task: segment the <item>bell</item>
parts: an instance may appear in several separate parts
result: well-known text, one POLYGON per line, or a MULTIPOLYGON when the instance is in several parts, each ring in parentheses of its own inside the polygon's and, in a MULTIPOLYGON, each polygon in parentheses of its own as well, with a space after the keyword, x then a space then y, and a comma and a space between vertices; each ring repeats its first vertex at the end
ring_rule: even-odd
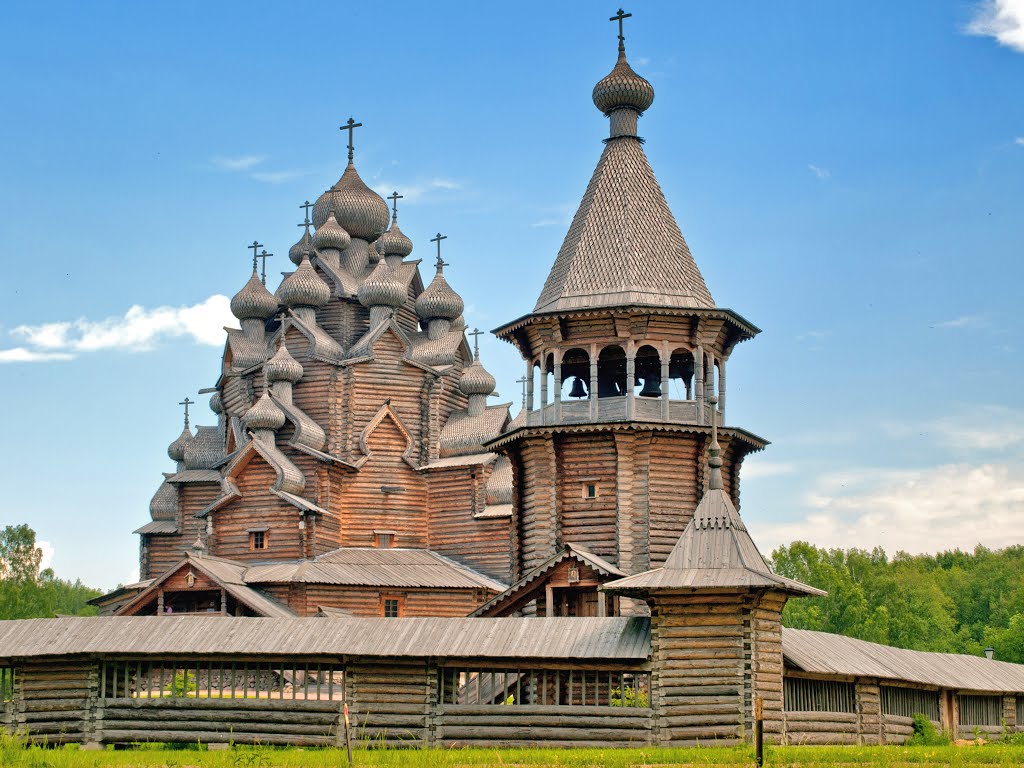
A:
POLYGON ((571 389, 569 393, 569 397, 574 398, 583 398, 587 397, 587 391, 581 377, 577 376, 574 379, 571 389))
POLYGON ((648 397, 655 398, 661 396, 660 377, 656 377, 652 375, 644 378, 644 384, 642 389, 639 394, 640 397, 648 397))

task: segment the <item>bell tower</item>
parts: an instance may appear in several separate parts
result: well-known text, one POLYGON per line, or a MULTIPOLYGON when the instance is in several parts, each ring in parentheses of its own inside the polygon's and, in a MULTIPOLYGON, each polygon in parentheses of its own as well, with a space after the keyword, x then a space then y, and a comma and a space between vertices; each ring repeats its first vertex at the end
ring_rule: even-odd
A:
POLYGON ((594 555, 628 575, 663 565, 707 489, 712 409, 721 425, 723 488, 735 504, 739 504, 739 470, 744 456, 765 446, 767 441, 728 423, 726 408, 726 367, 735 346, 760 332, 737 313, 716 306, 645 155, 637 121, 654 101, 654 89, 627 62, 619 12, 618 58, 611 72, 594 86, 593 102, 611 123, 604 150, 532 312, 493 331, 518 349, 526 364, 525 412, 490 448, 508 455, 514 468, 513 579, 521 578, 569 544, 594 555))

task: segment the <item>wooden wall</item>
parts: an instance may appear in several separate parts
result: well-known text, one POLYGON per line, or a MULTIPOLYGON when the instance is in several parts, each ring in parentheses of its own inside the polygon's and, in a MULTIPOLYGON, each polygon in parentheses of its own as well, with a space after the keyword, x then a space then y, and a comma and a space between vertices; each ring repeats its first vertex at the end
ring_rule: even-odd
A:
POLYGON ((429 548, 492 578, 508 584, 511 580, 511 559, 509 539, 510 518, 477 518, 473 515, 484 510, 486 484, 493 470, 493 463, 489 466, 474 465, 433 470, 426 475, 429 513, 427 531, 429 548))
POLYGON ((213 512, 215 542, 214 555, 239 561, 299 559, 303 556, 299 526, 300 513, 298 509, 272 493, 270 489, 276 481, 276 471, 261 457, 255 454, 235 480, 242 497, 213 512), (267 549, 251 550, 249 528, 266 528, 267 549))
POLYGON ((571 542, 607 559, 614 564, 619 560, 619 544, 617 510, 619 495, 618 458, 615 435, 606 434, 569 434, 555 439, 558 515, 556 545, 571 542), (584 497, 584 486, 587 482, 598 485, 598 496, 592 500, 584 497))

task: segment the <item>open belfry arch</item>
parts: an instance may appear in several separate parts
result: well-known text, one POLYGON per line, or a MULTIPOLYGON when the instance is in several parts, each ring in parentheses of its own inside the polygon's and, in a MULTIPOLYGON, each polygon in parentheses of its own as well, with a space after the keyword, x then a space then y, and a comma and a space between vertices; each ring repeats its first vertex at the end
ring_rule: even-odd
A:
POLYGON ((350 708, 367 742, 399 746, 727 744, 750 738, 758 711, 769 740, 871 744, 906 740, 916 711, 953 733, 1024 728, 1024 667, 986 659, 914 652, 780 626, 785 601, 822 592, 774 574, 740 518, 740 472, 744 458, 768 443, 728 418, 726 372, 732 353, 759 330, 737 313, 716 305, 647 159, 638 121, 654 102, 654 88, 628 64, 620 9, 617 61, 592 94, 611 128, 591 180, 532 311, 493 331, 523 356, 522 408, 513 420, 509 403, 492 403, 497 382, 480 361, 478 329, 467 334, 463 299, 449 282, 446 234, 429 238, 433 268, 426 279, 398 220, 398 191, 385 199, 365 185, 355 166, 357 120, 344 122, 348 161, 337 183, 303 206, 302 235, 287 254, 293 266, 272 292, 266 281, 267 248, 253 240, 251 274, 230 302, 239 327, 230 328, 210 403, 217 424, 193 427, 192 399, 184 399, 184 428, 167 450, 175 471, 164 473, 140 534, 140 581, 95 600, 105 617, 0 622, 0 729, 43 739, 97 744, 160 741, 343 744, 342 705, 350 708), (196 685, 195 698, 173 693, 177 676, 196 685))

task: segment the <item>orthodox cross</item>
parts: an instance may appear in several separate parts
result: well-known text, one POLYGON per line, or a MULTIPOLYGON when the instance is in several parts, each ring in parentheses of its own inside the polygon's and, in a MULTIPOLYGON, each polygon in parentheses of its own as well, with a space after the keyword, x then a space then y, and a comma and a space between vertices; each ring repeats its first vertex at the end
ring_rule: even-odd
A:
POLYGON ((189 425, 189 406, 195 403, 195 401, 191 401, 187 396, 179 405, 183 405, 185 410, 184 422, 186 429, 189 425))
POLYGON ((261 281, 265 287, 266 284, 266 259, 271 257, 275 254, 269 253, 264 249, 263 249, 258 256, 262 261, 261 281))
POLYGON ((393 212, 393 222, 397 221, 397 200, 405 197, 400 195, 395 190, 387 199, 392 200, 393 212))
POLYGON ((252 244, 246 247, 253 250, 253 270, 255 274, 257 268, 258 250, 264 246, 258 243, 255 239, 252 244))
POLYGON ((466 334, 474 337, 474 359, 479 359, 479 354, 478 337, 484 333, 475 327, 473 331, 466 334))
POLYGON ((353 154, 354 146, 353 141, 354 129, 363 126, 363 124, 355 122, 351 116, 346 123, 338 128, 343 131, 347 130, 349 132, 348 145, 348 159, 351 163, 353 159, 353 154))
POLYGON ((527 376, 521 376, 516 382, 521 384, 522 396, 522 400, 525 405, 527 396, 527 384, 529 380, 527 376))
POLYGON ((308 228, 311 222, 309 215, 309 210, 314 205, 307 200, 303 204, 298 207, 305 209, 305 213, 304 222, 297 226, 305 226, 308 233, 308 228))
POLYGON ((439 232, 438 232, 435 238, 433 238, 429 241, 437 243, 437 258, 436 265, 438 269, 438 272, 441 272, 444 266, 448 266, 448 264, 444 262, 441 256, 441 241, 448 238, 439 232))
POLYGON ((624 13, 623 9, 620 8, 615 16, 609 18, 609 21, 618 21, 619 31, 618 38, 621 45, 624 41, 623 26, 623 20, 632 16, 632 13, 624 13))

